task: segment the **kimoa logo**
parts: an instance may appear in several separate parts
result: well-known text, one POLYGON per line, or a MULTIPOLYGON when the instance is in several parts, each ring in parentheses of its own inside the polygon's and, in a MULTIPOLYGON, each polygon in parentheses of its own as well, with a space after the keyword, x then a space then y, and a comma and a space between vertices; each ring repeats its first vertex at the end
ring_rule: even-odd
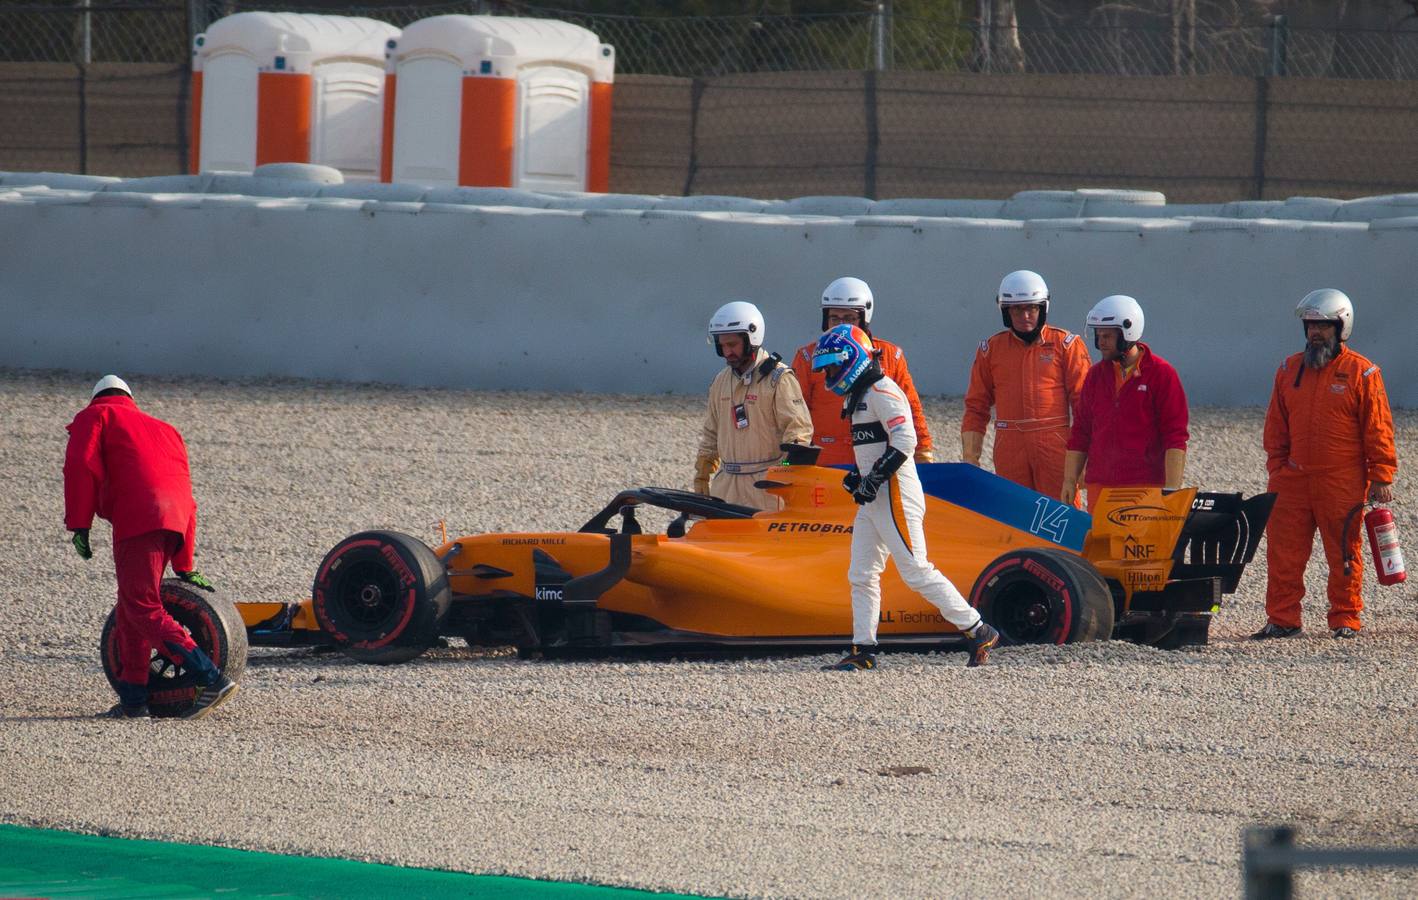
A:
POLYGON ((535 599, 539 601, 564 601, 564 585, 535 585, 535 599))
POLYGON ((1176 514, 1166 507, 1146 505, 1133 505, 1114 509, 1108 512, 1107 517, 1108 521, 1115 525, 1124 526, 1150 522, 1167 522, 1180 521, 1183 517, 1176 514))

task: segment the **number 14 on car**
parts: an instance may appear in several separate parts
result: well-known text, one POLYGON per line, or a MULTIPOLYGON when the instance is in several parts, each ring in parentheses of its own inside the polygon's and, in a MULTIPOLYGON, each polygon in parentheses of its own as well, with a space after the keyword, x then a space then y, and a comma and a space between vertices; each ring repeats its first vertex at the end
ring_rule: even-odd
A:
POLYGON ((1070 507, 1062 503, 1040 495, 1036 500, 1034 515, 1028 529, 1031 533, 1047 537, 1056 543, 1063 544, 1068 525, 1070 507))

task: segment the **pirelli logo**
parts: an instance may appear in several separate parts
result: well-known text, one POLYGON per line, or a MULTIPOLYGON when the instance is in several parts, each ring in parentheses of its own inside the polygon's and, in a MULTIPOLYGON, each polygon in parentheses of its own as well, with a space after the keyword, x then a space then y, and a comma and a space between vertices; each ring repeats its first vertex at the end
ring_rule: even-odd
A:
POLYGON ((1032 559, 1025 559, 1022 568, 1036 577, 1055 591, 1061 591, 1064 587, 1063 580, 1032 559))

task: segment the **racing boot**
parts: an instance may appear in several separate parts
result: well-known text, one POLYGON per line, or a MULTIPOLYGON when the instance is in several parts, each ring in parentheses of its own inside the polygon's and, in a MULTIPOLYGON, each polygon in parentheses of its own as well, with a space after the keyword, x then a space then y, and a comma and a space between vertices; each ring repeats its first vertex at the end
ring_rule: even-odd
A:
POLYGON ((183 719, 199 719, 204 717, 235 694, 238 689, 238 684, 225 676, 220 676, 219 680, 202 688, 195 697, 193 704, 183 715, 183 719))
POLYGON ((1357 637, 1358 633, 1354 628, 1343 626, 1333 630, 1332 634, 1335 639, 1351 639, 1357 637))
POLYGON ((1250 636, 1252 640, 1262 640, 1300 636, 1302 631, 1301 627, 1286 627, 1268 621, 1264 627, 1250 636))
POLYGON ((219 671, 209 656, 198 647, 186 648, 174 642, 166 642, 165 648, 175 657, 181 660, 185 669, 195 674, 201 686, 194 699, 193 704, 181 717, 187 719, 201 719, 234 695, 238 687, 236 683, 219 671))
POLYGON ((852 645, 849 654, 836 664, 824 666, 824 670, 850 671, 851 672, 875 669, 877 665, 876 645, 852 645))
POLYGON ((138 684, 118 680, 113 683, 120 702, 107 711, 99 714, 100 718, 147 718, 151 715, 147 705, 148 695, 148 688, 146 684, 138 684))
POLYGON ((977 667, 983 665, 988 661, 990 650, 999 645, 1001 637, 998 631, 982 620, 968 633, 969 659, 966 667, 977 667))
POLYGON ((141 719, 150 718, 150 710, 146 704, 134 706, 126 705, 120 702, 105 712, 97 714, 99 718, 120 719, 141 719))

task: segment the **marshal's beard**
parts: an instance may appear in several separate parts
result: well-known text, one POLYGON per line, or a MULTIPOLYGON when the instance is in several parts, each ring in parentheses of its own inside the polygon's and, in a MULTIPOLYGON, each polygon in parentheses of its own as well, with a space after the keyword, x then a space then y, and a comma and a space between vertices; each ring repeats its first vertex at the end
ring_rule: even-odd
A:
POLYGON ((1313 341, 1307 342, 1304 352, 1304 360, 1306 365, 1311 368, 1317 370, 1322 368, 1330 362, 1338 353, 1339 342, 1336 337, 1328 341, 1313 341))

